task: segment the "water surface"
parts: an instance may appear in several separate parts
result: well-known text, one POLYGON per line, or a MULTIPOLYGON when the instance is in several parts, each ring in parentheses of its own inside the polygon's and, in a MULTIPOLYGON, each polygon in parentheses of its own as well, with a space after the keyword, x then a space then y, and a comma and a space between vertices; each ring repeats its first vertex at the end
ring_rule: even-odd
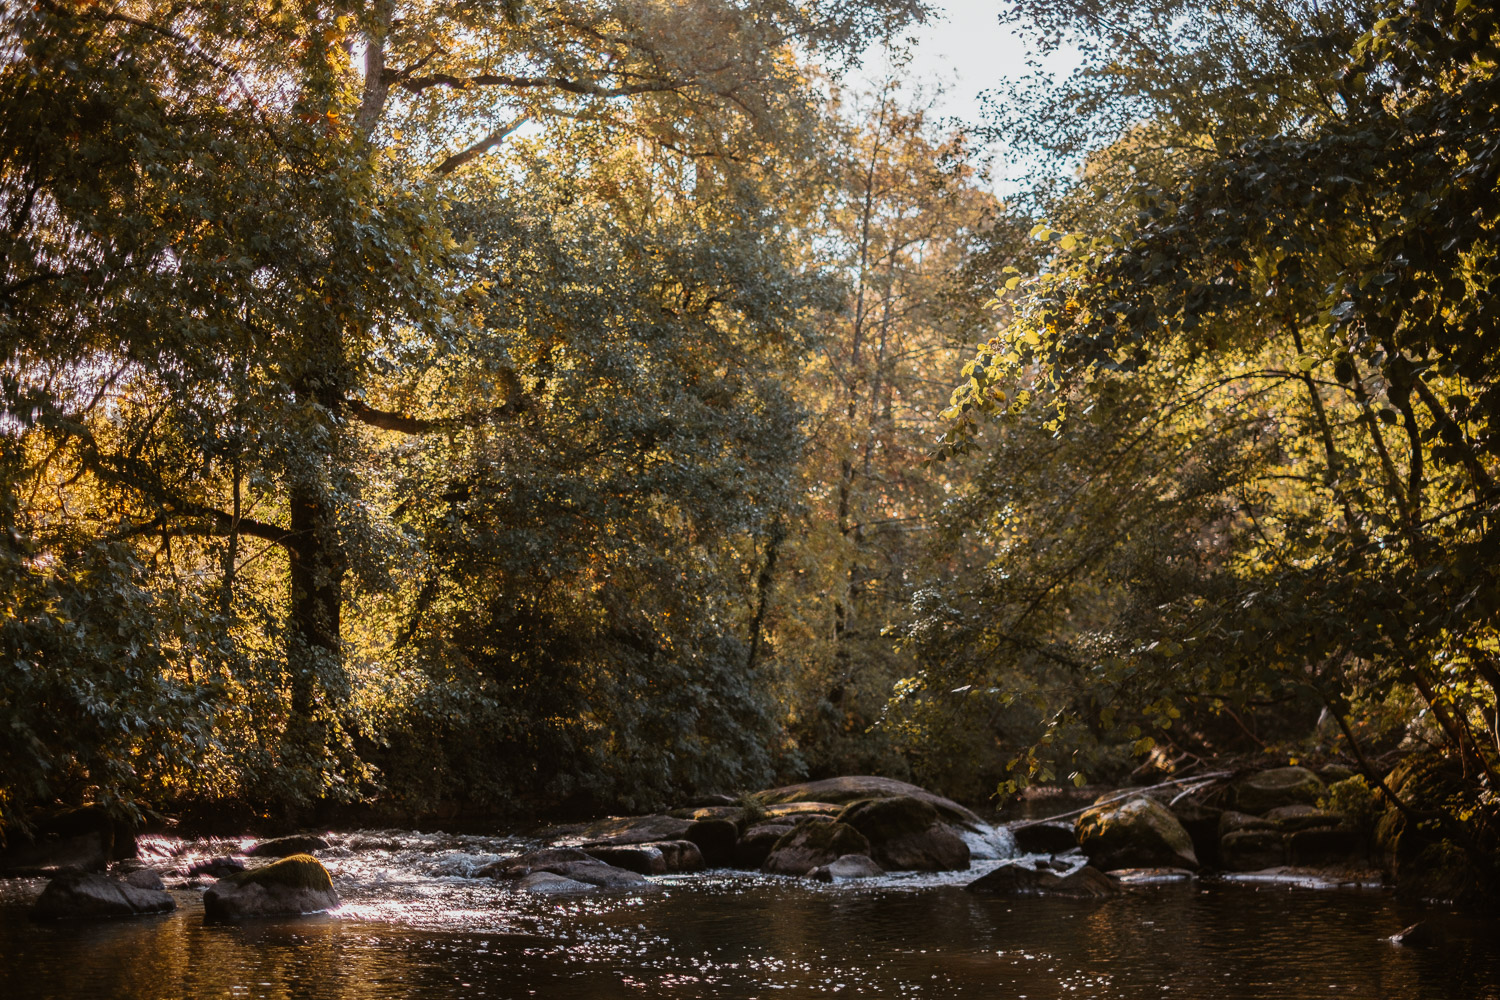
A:
MULTIPOLYGON (((634 896, 532 897, 471 875, 482 864, 532 846, 520 840, 377 831, 342 835, 324 858, 346 903, 336 916, 204 926, 198 889, 178 888, 176 914, 139 920, 49 925, 29 922, 25 907, 43 886, 39 880, 0 881, 0 996, 7 1000, 106 997, 128 1000, 239 997, 375 1000, 381 998, 535 997, 586 1000, 652 997, 790 998, 819 996, 932 997, 1280 1000, 1349 997, 1395 1000, 1500 1000, 1500 925, 1397 905, 1386 889, 1294 889, 1282 884, 1201 882, 1137 886, 1104 903, 982 897, 960 889, 994 861, 965 874, 896 876, 839 885, 729 872, 661 878, 658 892, 634 896), (1386 940, 1408 923, 1438 916, 1449 942, 1428 952, 1399 948, 1386 940)), ((162 867, 172 867, 226 845, 159 841, 144 845, 162 867)))

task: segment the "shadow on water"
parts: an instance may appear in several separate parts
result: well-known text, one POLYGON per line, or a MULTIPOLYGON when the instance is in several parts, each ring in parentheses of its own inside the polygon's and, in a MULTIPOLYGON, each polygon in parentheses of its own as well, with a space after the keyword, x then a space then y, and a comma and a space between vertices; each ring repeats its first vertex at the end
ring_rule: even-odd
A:
POLYGON ((42 887, 39 881, 0 883, 0 995, 9 1000, 106 997, 128 1000, 241 997, 371 1000, 399 997, 532 997, 557 998, 884 996, 1028 998, 1294 1000, 1343 996, 1389 1000, 1500 1000, 1500 927, 1493 921, 1443 916, 1445 944, 1424 952, 1395 947, 1387 938, 1430 911, 1401 909, 1385 891, 1317 891, 1207 883, 1133 887, 1120 897, 1099 904, 976 896, 959 887, 974 875, 889 878, 839 886, 723 872, 664 879, 662 891, 640 896, 591 896, 559 902, 516 894, 488 880, 463 877, 465 861, 504 852, 495 845, 442 844, 381 851, 336 850, 329 860, 348 904, 337 916, 205 927, 197 891, 179 888, 177 913, 135 921, 46 925, 29 922, 25 906, 42 887))

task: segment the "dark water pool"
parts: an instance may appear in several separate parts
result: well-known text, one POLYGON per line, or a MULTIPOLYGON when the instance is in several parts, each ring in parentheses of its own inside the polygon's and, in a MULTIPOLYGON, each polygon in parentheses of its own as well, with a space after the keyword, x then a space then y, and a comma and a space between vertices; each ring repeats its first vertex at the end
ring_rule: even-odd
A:
POLYGON ((37 881, 0 882, 0 999, 55 998, 437 998, 482 997, 605 998, 682 997, 786 998, 819 996, 930 997, 1287 1000, 1352 997, 1386 1000, 1500 1000, 1500 924, 1400 906, 1382 889, 1317 890, 1204 882, 1135 887, 1103 904, 980 897, 959 888, 973 876, 893 876, 875 882, 828 886, 788 879, 721 873, 663 879, 661 891, 639 897, 535 898, 466 875, 508 844, 407 836, 345 841, 326 859, 347 902, 336 917, 205 927, 196 890, 178 888, 179 912, 160 918, 92 924, 38 925, 26 919, 26 905, 42 887, 37 881), (1427 952, 1398 948, 1386 939, 1410 922, 1437 917, 1447 942, 1427 952))

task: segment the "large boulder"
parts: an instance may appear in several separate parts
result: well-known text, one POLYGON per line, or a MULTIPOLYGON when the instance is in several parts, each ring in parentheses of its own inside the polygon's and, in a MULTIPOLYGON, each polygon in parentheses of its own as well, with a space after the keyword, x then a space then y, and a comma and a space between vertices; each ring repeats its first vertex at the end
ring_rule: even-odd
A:
POLYGON ((1190 836, 1170 810, 1152 798, 1142 796, 1124 801, 1101 804, 1083 813, 1074 823, 1078 843, 1093 865, 1103 869, 1162 867, 1198 868, 1199 864, 1190 836))
POLYGON ((1303 767, 1291 766, 1256 772, 1237 780, 1231 788, 1235 807, 1238 811, 1262 815, 1276 808, 1292 805, 1314 805, 1325 790, 1325 785, 1315 772, 1303 767))
POLYGON ((310 855, 292 855, 268 865, 225 876, 204 893, 205 919, 213 921, 266 917, 283 917, 315 913, 337 908, 339 899, 326 868, 310 855))
POLYGON ((970 863, 970 848, 951 827, 940 819, 937 809, 927 801, 910 795, 858 801, 850 804, 839 814, 837 822, 851 827, 864 836, 871 846, 870 857, 887 871, 917 870, 922 871, 966 870, 970 863))
POLYGON ((155 888, 145 887, 98 873, 71 870, 60 873, 50 881, 32 909, 32 917, 42 920, 83 919, 138 916, 168 912, 177 908, 173 897, 161 889, 159 876, 155 888))
POLYGON ((319 850, 325 850, 331 845, 321 837, 309 835, 293 835, 265 841, 258 843, 245 852, 248 857, 271 858, 282 858, 300 854, 310 854, 319 850))
POLYGON ((807 874, 816 868, 833 863, 841 856, 849 854, 872 855, 869 841, 854 828, 842 822, 803 824, 784 835, 775 843, 761 868, 767 873, 799 876, 807 874))
POLYGON ((844 805, 858 800, 904 796, 921 799, 932 805, 946 822, 970 828, 978 828, 983 825, 981 819, 971 811, 957 803, 912 784, 892 779, 872 776, 843 776, 785 786, 756 793, 754 797, 762 806, 808 802, 844 805))
POLYGON ((582 845, 582 849, 601 862, 643 875, 659 875, 666 874, 668 870, 665 857, 658 846, 651 844, 605 844, 603 845, 582 845))

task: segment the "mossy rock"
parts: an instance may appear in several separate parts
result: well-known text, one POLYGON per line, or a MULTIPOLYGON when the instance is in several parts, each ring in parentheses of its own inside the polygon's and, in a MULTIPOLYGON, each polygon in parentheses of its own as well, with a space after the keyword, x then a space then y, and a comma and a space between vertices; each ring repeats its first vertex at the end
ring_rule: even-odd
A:
POLYGON ((220 884, 253 885, 299 889, 324 890, 332 889, 331 877, 324 866, 315 858, 306 854, 294 854, 268 865, 228 875, 220 880, 220 884))
POLYGON ((1200 866, 1190 835, 1169 809, 1152 798, 1141 796, 1126 801, 1100 805, 1083 813, 1074 824, 1078 843, 1093 864, 1103 869, 1157 867, 1178 867, 1196 870, 1200 866))
POLYGON ((306 855, 294 855, 265 866, 227 875, 204 894, 205 919, 211 921, 237 920, 246 918, 295 916, 325 911, 339 906, 339 899, 326 869, 316 859, 306 855))

